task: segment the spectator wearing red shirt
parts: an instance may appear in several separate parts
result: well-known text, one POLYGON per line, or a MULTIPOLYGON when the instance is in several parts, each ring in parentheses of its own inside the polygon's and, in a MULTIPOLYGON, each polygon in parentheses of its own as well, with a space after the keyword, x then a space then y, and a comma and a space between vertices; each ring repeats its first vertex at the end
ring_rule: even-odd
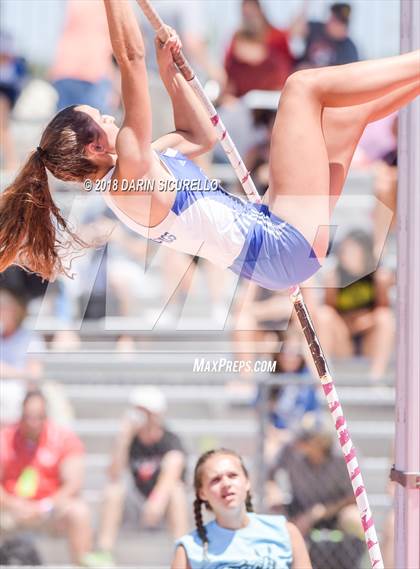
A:
POLYGON ((53 423, 47 417, 45 397, 38 391, 30 391, 23 401, 21 420, 17 423, 4 427, 0 432, 0 528, 6 532, 13 532, 20 529, 40 529, 44 528, 58 530, 66 534, 73 563, 79 563, 90 548, 91 544, 91 529, 90 514, 86 505, 80 497, 84 474, 84 449, 80 440, 71 432, 53 423))
POLYGON ((228 77, 228 92, 239 97, 254 89, 269 90, 280 90, 291 72, 293 64, 293 58, 289 50, 287 33, 272 26, 266 17, 261 7, 259 0, 242 0, 242 24, 240 29, 235 33, 225 58, 225 67, 228 77))

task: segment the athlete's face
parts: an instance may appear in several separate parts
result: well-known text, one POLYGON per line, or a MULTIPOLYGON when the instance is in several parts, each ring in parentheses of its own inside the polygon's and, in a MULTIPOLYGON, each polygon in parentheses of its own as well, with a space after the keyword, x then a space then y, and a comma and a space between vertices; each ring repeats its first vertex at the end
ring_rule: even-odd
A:
POLYGON ((241 465, 240 461, 237 457, 229 455, 215 455, 207 460, 204 466, 199 494, 200 499, 209 503, 212 509, 216 514, 235 510, 242 511, 246 501, 247 494, 250 489, 250 483, 241 465))
POLYGON ((75 109, 90 116, 93 121, 97 124, 99 134, 97 143, 97 147, 108 153, 113 154, 115 153, 115 148, 116 140, 119 130, 118 126, 115 123, 115 118, 109 115, 101 114, 99 110, 88 105, 80 105, 75 109))

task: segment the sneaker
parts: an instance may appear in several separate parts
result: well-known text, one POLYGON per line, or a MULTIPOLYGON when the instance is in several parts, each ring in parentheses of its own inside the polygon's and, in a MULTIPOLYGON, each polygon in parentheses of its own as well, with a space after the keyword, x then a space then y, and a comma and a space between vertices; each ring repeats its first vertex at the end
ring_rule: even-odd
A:
POLYGON ((90 552, 84 555, 81 563, 83 567, 98 568, 112 568, 116 567, 116 565, 113 556, 110 552, 106 551, 97 551, 93 552, 90 552))

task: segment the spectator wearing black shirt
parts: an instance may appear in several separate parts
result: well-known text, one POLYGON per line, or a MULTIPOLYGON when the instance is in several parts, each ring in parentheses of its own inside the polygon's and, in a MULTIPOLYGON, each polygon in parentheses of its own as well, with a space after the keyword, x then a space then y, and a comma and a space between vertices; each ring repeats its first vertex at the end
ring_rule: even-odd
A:
POLYGON ((395 279, 393 272, 382 265, 374 271, 377 264, 373 250, 373 239, 362 230, 353 230, 339 244, 336 267, 325 274, 324 282, 325 290, 325 305, 319 309, 318 316, 319 336, 326 353, 337 358, 344 358, 356 355, 370 356, 370 365, 369 376, 373 381, 382 379, 386 373, 391 355, 395 336, 395 318, 391 305, 391 292, 395 279))
MULTIPOLYGON (((326 430, 310 429, 303 429, 296 434, 294 441, 282 449, 271 470, 269 486, 276 486, 276 479, 279 471, 286 475, 289 482, 291 497, 290 503, 283 505, 288 519, 298 527, 304 537, 308 540, 310 555, 314 569, 346 569, 358 567, 363 549, 363 531, 344 459, 334 452, 334 434, 326 430), (324 536, 326 543, 318 543, 320 534, 324 536), (334 544, 334 535, 338 542, 334 544)), ((272 508, 275 495, 274 488, 268 488, 272 508)), ((281 504, 283 496, 277 493, 281 504)))
POLYGON ((142 525, 149 527, 157 527, 165 518, 173 537, 178 538, 188 530, 188 519, 186 493, 184 485, 184 477, 186 465, 186 458, 180 438, 165 427, 164 418, 167 407, 165 398, 161 390, 153 386, 143 386, 134 390, 130 397, 131 408, 123 422, 121 431, 116 441, 108 474, 109 480, 106 487, 98 539, 98 551, 89 555, 84 561, 88 565, 112 564, 112 553, 123 514, 124 497, 126 490, 122 479, 125 468, 128 467, 136 489, 140 496, 142 503, 141 513, 142 525))
POLYGON ((291 28, 291 35, 295 42, 298 38, 304 41, 303 52, 298 61, 298 68, 310 68, 344 64, 358 61, 359 57, 357 48, 349 36, 349 27, 351 11, 351 6, 346 3, 333 3, 330 8, 330 15, 326 22, 312 21, 306 21, 305 14, 301 14, 295 23, 291 28))

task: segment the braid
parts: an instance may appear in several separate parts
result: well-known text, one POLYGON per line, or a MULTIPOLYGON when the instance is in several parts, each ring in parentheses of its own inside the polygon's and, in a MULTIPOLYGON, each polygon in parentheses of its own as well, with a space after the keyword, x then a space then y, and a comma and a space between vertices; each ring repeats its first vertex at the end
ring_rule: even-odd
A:
POLYGON ((194 513, 195 521, 197 532, 199 536, 203 543, 204 553, 204 557, 207 558, 208 545, 208 541, 207 532, 203 522, 201 507, 203 502, 200 498, 196 497, 194 504, 194 513))
POLYGON ((246 511, 249 512, 254 512, 254 508, 253 508, 251 492, 249 491, 248 491, 246 499, 246 511))

